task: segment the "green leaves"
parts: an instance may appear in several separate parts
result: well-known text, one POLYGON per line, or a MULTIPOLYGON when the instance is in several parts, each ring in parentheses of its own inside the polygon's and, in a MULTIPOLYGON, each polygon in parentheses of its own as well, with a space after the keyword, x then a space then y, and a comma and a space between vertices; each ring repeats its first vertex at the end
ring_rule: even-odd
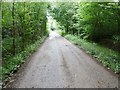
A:
POLYGON ((41 38, 34 43, 30 45, 27 45, 25 50, 17 54, 13 57, 7 59, 7 61, 5 61, 5 62, 1 68, 2 70, 2 80, 9 79, 10 74, 14 73, 20 66, 21 64, 25 62, 25 59, 29 57, 39 46, 46 38, 46 36, 45 36, 41 38))
MULTIPOLYGON (((9 58, 8 52, 12 54, 14 51, 16 55, 17 54, 25 49, 25 45, 26 46, 30 44, 33 43, 37 40, 39 36, 44 36, 45 33, 46 35, 46 15, 47 3, 39 3, 19 2, 14 2, 14 4, 11 2, 3 2, 2 5, 2 20, 3 42, 4 46, 3 53, 3 58, 5 59, 9 58), (13 4, 14 6, 14 11, 13 8, 13 4), (14 25, 13 23, 14 20, 14 25), (7 50, 7 54, 6 52, 7 50)), ((12 56, 14 56, 13 54, 12 56)))
POLYGON ((61 25, 65 27, 66 34, 67 33, 71 34, 76 35, 74 34, 82 36, 81 38, 87 39, 95 41, 98 41, 105 38, 112 38, 113 35, 119 34, 120 36, 120 32, 118 30, 118 20, 120 19, 118 13, 119 8, 117 3, 99 2, 83 2, 79 3, 57 3, 56 7, 51 10, 53 16, 61 25))
POLYGON ((91 55, 99 60, 102 64, 108 68, 112 69, 114 72, 119 73, 120 73, 120 54, 117 52, 112 50, 99 45, 99 44, 94 43, 90 42, 87 41, 77 37, 77 36, 70 35, 66 35, 65 38, 66 38, 75 44, 79 46, 80 46, 80 48, 84 49, 87 53, 91 54, 91 55))
POLYGON ((38 3, 32 2, 34 3, 24 2, 14 2, 14 5, 13 2, 3 2, 2 5, 2 42, 3 42, 2 49, 2 58, 3 66, 0 68, 4 71, 2 72, 3 80, 4 80, 9 77, 11 73, 15 72, 18 68, 31 53, 35 51, 35 50, 43 40, 44 40, 47 33, 46 28, 46 15, 47 3, 43 3, 43 2, 38 3), (14 11, 13 9, 14 6, 14 11), (14 21, 14 25, 13 23, 14 21))

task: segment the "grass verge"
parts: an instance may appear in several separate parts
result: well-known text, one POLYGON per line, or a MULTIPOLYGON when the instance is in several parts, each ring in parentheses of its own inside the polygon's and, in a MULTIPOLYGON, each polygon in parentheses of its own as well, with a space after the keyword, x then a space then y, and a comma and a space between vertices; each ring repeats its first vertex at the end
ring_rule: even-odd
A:
POLYGON ((103 65, 109 69, 110 69, 115 72, 115 73, 120 74, 120 53, 117 52, 112 50, 99 45, 100 44, 89 42, 80 38, 76 36, 71 35, 67 35, 64 37, 73 43, 73 44, 78 45, 79 48, 81 48, 87 52, 85 53, 87 53, 91 54, 95 59, 96 57, 98 61, 99 60, 103 65))
POLYGON ((4 65, 3 64, 1 68, 0 68, 2 72, 1 73, 2 77, 0 78, 2 81, 2 86, 3 86, 6 84, 4 83, 10 80, 10 76, 15 72, 17 71, 17 70, 21 65, 21 63, 22 65, 25 61, 32 53, 36 51, 36 50, 40 45, 41 44, 43 43, 47 36, 45 36, 43 37, 38 40, 33 44, 27 46, 25 50, 15 56, 11 58, 8 58, 10 59, 6 61, 4 65))

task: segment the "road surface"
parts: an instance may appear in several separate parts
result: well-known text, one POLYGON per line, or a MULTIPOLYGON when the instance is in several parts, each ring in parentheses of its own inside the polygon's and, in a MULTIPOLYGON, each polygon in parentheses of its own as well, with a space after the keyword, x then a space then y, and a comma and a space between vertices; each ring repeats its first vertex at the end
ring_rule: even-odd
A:
POLYGON ((88 55, 84 53, 81 49, 77 48, 76 46, 72 44, 68 41, 54 32, 51 32, 50 36, 40 48, 29 58, 29 62, 24 68, 17 76, 16 80, 10 85, 10 87, 17 88, 113 88, 118 87, 118 80, 117 76, 114 75, 109 72, 100 65, 88 55))

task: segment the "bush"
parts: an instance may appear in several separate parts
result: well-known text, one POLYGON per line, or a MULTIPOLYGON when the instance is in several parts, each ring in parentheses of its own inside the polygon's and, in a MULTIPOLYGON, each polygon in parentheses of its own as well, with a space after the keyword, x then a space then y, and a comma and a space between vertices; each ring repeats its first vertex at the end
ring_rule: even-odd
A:
POLYGON ((79 38, 76 36, 70 35, 66 35, 65 38, 69 40, 73 43, 77 45, 81 48, 85 50, 86 52, 90 54, 94 57, 98 59, 103 65, 109 68, 114 71, 114 72, 119 74, 120 72, 120 54, 117 52, 111 49, 109 49, 99 45, 99 44, 91 42, 89 42, 80 38, 79 38))
POLYGON ((7 77, 9 77, 11 73, 13 73, 19 68, 21 64, 25 62, 26 58, 27 58, 38 48, 41 43, 45 40, 46 36, 44 36, 44 37, 38 40, 33 44, 26 46, 26 49, 20 53, 19 53, 13 57, 12 57, 7 60, 6 61, 0 69, 2 69, 2 80, 5 81, 10 78, 7 77))

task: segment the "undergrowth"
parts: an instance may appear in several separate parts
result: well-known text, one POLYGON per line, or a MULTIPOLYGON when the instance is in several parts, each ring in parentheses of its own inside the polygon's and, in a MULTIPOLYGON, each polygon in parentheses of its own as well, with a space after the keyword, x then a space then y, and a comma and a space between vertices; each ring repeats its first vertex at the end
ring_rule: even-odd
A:
POLYGON ((99 60, 103 65, 109 69, 113 70, 114 72, 120 74, 120 53, 115 51, 111 49, 109 49, 99 45, 100 44, 89 42, 80 38, 76 36, 71 35, 67 35, 64 37, 73 43, 77 45, 78 45, 79 48, 81 48, 87 52, 85 53, 87 53, 91 54, 95 59, 96 57, 98 61, 99 60))
POLYGON ((33 44, 26 46, 25 50, 11 58, 10 57, 7 61, 6 59, 5 65, 4 63, 1 68, 0 68, 2 72, 1 71, 2 75, 1 73, 2 77, 1 78, 3 83, 9 80, 12 73, 13 74, 16 70, 17 72, 17 69, 22 65, 20 64, 24 63, 27 58, 34 52, 35 52, 35 51, 46 38, 46 36, 43 37, 38 40, 33 44))

